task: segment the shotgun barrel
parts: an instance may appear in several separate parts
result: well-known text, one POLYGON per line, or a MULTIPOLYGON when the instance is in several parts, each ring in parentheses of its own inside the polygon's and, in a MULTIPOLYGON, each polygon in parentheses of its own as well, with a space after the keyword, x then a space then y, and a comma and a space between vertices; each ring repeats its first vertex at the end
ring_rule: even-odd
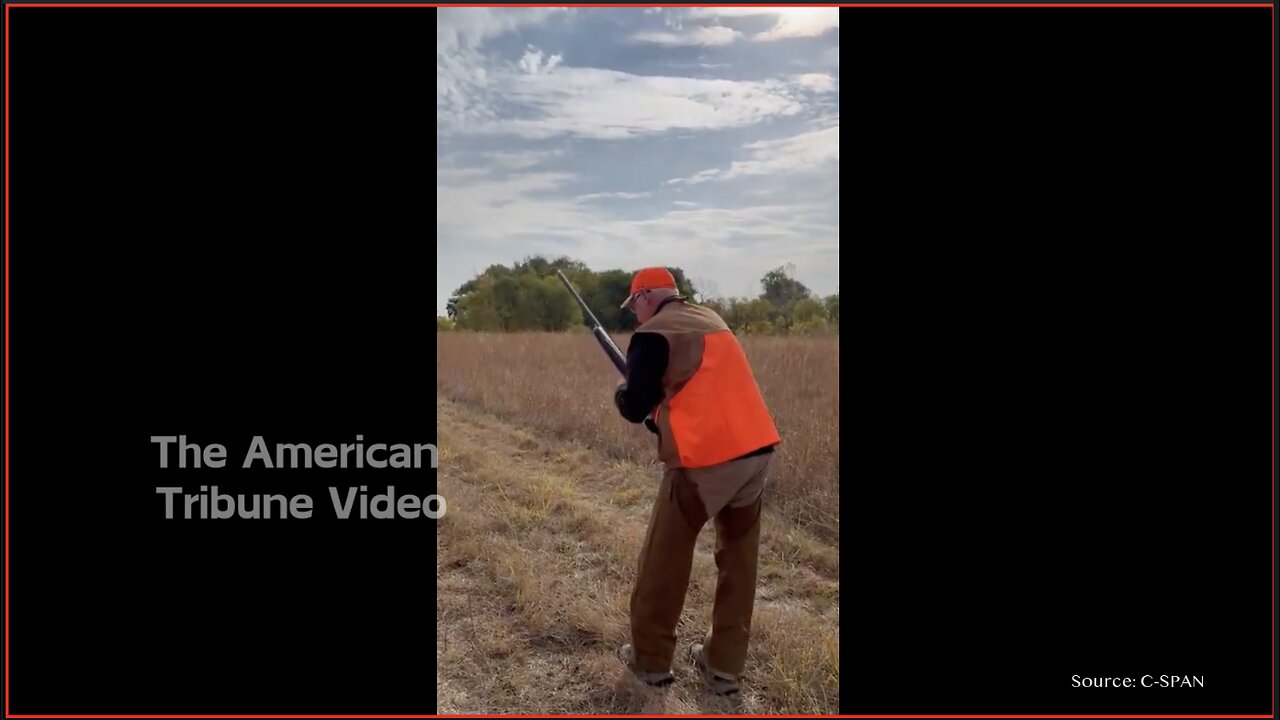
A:
POLYGON ((596 317, 568 279, 558 268, 556 272, 560 279, 576 300, 591 324, 592 333, 619 373, 625 378, 627 374, 627 363, 624 355, 612 340, 596 317))
MULTIPOLYGON (((591 323, 593 334, 607 356, 624 379, 627 377, 627 364, 625 356, 613 341, 569 280, 558 268, 556 273, 562 282, 577 301, 582 310, 591 323)), ((653 433, 658 434, 658 429, 651 412, 644 420, 645 426, 653 433)))

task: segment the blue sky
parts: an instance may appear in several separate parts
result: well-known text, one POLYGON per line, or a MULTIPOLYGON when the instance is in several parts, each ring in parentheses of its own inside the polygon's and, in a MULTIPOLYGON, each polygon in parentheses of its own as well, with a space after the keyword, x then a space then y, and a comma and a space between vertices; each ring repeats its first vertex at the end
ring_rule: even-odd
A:
POLYGON ((492 263, 510 264, 532 254, 571 256, 598 270, 658 265, 681 266, 702 290, 721 296, 756 295, 760 276, 777 265, 794 264, 796 278, 820 294, 836 292, 839 278, 839 8, 749 8, 437 8, 437 313, 442 315, 450 292, 492 263))

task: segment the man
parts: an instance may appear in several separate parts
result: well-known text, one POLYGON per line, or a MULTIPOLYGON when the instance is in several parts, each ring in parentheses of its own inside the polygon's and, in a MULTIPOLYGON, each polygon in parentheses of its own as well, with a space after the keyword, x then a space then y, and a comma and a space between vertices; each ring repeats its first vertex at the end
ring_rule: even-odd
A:
POLYGON ((715 519, 717 579, 711 630, 702 641, 689 645, 689 658, 715 693, 726 695, 738 692, 746 659, 756 587, 761 501, 771 454, 780 439, 744 354, 733 333, 715 312, 688 302, 678 294, 675 279, 667 269, 646 267, 634 276, 630 295, 620 307, 633 309, 640 323, 628 347, 628 376, 615 391, 615 403, 623 417, 633 423, 644 422, 657 435, 658 455, 666 467, 639 559, 638 574, 631 599, 631 643, 622 646, 619 655, 637 677, 652 686, 672 683, 671 667, 676 646, 676 629, 688 587, 696 537, 709 519, 715 519))

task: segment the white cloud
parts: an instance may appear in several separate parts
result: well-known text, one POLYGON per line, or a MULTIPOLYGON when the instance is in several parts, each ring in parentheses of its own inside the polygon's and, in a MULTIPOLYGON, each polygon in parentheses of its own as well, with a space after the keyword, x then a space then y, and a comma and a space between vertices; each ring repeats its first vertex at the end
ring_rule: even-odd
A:
POLYGON ((527 74, 537 74, 541 72, 550 72, 561 62, 562 56, 558 54, 552 55, 543 62, 543 52, 530 46, 519 62, 518 67, 527 74))
POLYGON ((506 8, 450 8, 442 7, 436 9, 437 35, 437 56, 450 53, 460 48, 475 48, 486 40, 523 27, 541 24, 555 16, 569 12, 568 8, 523 8, 518 11, 506 8))
POLYGON ((667 180, 667 185, 692 185, 712 181, 721 181, 753 176, 783 175, 805 172, 835 172, 838 178, 839 158, 839 125, 786 138, 750 143, 744 147, 749 159, 733 161, 728 169, 715 168, 701 171, 690 177, 667 180))
POLYGON ((436 8, 437 31, 436 48, 437 133, 492 119, 497 115, 493 110, 493 86, 479 48, 487 40, 523 27, 541 24, 569 12, 562 8, 509 9, 505 8, 436 8))
POLYGON ((437 172, 437 234, 442 242, 461 242, 479 247, 489 244, 505 245, 508 255, 513 240, 527 235, 533 228, 543 232, 574 235, 589 218, 572 200, 555 194, 576 176, 566 173, 530 173, 498 179, 481 172, 465 174, 437 172))
MULTIPOLYGON (((706 208, 673 210, 653 219, 616 221, 609 224, 613 230, 634 237, 646 237, 670 251, 700 239, 708 242, 703 244, 704 248, 733 247, 732 242, 741 238, 754 236, 803 237, 805 231, 816 230, 827 224, 825 218, 832 209, 829 205, 814 203, 755 205, 736 208, 706 208)), ((785 254, 790 248, 782 247, 777 250, 785 254)), ((825 232, 830 232, 832 227, 825 227, 825 232)))
POLYGON ((687 12, 688 17, 697 19, 718 18, 736 18, 763 15, 776 15, 786 8, 753 5, 740 7, 711 7, 691 8, 687 12))
POLYGON ((814 92, 821 93, 829 93, 834 92, 838 89, 836 79, 829 75, 820 73, 809 73, 797 76, 796 81, 798 84, 814 92))
POLYGON ((600 199, 638 199, 650 197, 651 192, 606 192, 604 193, 594 193, 581 195, 576 198, 579 201, 586 201, 600 199))
POLYGON ((742 34, 729 28, 720 26, 694 28, 687 31, 675 32, 643 32, 632 35, 632 40, 668 46, 721 46, 730 44, 742 34))
POLYGON ((746 126, 772 118, 798 115, 803 109, 791 83, 777 80, 749 82, 681 77, 641 76, 610 70, 559 66, 555 72, 532 75, 497 72, 489 74, 487 92, 512 107, 519 108, 523 117, 498 118, 483 112, 470 112, 468 123, 455 125, 452 130, 480 134, 506 134, 536 139, 567 135, 601 139, 621 139, 674 130, 714 130, 746 126))
POLYGON ((484 157, 498 167, 514 170, 523 169, 537 165, 545 160, 558 154, 554 152, 522 151, 524 152, 493 152, 485 153, 484 157))
MULTIPOLYGON (((503 64, 476 49, 488 38, 557 17, 558 9, 529 9, 441 8, 437 14, 437 134, 507 135, 533 139, 573 136, 598 139, 623 139, 667 131, 716 130, 747 126, 771 119, 798 115, 804 110, 805 92, 831 92, 832 86, 815 73, 788 80, 736 81, 686 77, 640 76, 614 70, 567 66, 561 54, 548 54, 530 45, 518 60, 503 64)), ((721 25, 632 35, 649 43, 722 45, 741 33, 721 25)), ((705 8, 692 10, 696 17, 715 19, 716 15, 698 15, 698 11, 736 11, 742 14, 770 13, 780 18, 772 31, 809 16, 784 8, 705 8)))
MULTIPOLYGON (((662 261, 708 272, 719 285, 736 293, 743 277, 753 284, 764 271, 787 261, 817 273, 838 274, 838 224, 838 204, 827 199, 788 204, 766 200, 738 208, 700 207, 689 201, 675 201, 673 209, 640 219, 618 218, 593 204, 556 194, 576 176, 560 173, 535 173, 499 179, 476 172, 437 171, 437 230, 441 267, 449 266, 457 278, 446 277, 444 293, 491 263, 509 263, 516 257, 533 253, 567 254, 600 269, 619 265, 618 247, 633 247, 642 240, 647 254, 662 261)), ((785 152, 785 144, 761 145, 765 152, 785 152)))
POLYGON ((729 294, 757 293, 761 274, 790 261, 805 284, 826 295, 838 284, 839 57, 829 38, 807 41, 812 53, 772 47, 768 41, 816 36, 838 26, 838 18, 818 8, 747 8, 583 9, 441 8, 437 10, 437 305, 441 313, 449 292, 492 263, 508 264, 529 254, 568 255, 597 269, 674 263, 729 294), (712 79, 722 67, 755 81, 712 79), (723 47, 752 40, 759 42, 747 55, 723 47), (609 22, 576 23, 589 16, 612 18, 609 22), (597 67, 574 66, 590 56, 597 67), (667 75, 641 75, 661 67, 667 75), (673 52, 681 44, 693 50, 673 52))
POLYGON ((839 28, 839 8, 788 8, 779 10, 779 18, 776 25, 769 30, 753 36, 754 41, 773 41, 789 38, 817 37, 833 29, 839 28))
POLYGON ((727 8, 695 8, 687 10, 683 16, 671 12, 664 15, 664 25, 675 32, 641 32, 633 35, 632 40, 670 46, 725 46, 743 37, 743 33, 720 25, 696 26, 685 32, 683 19, 718 21, 723 18, 730 19, 763 16, 770 16, 775 19, 772 28, 750 36, 753 41, 768 42, 791 38, 817 37, 839 27, 839 8, 791 7, 731 7, 727 8))
POLYGON ((705 277, 730 294, 758 293, 758 279, 768 270, 788 262, 796 263, 798 274, 812 287, 826 288, 838 282, 839 234, 838 211, 832 202, 806 204, 762 204, 738 208, 709 208, 673 210, 655 218, 635 221, 615 221, 599 228, 601 236, 620 239, 619 243, 579 242, 573 254, 594 267, 615 267, 619 265, 618 247, 643 240, 644 257, 631 264, 673 264, 705 277))
POLYGON ((817 37, 833 29, 839 28, 839 8, 821 7, 750 7, 716 8, 692 8, 688 12, 689 18, 738 18, 768 15, 776 18, 774 26, 768 30, 758 33, 751 38, 755 41, 767 42, 790 38, 817 37))

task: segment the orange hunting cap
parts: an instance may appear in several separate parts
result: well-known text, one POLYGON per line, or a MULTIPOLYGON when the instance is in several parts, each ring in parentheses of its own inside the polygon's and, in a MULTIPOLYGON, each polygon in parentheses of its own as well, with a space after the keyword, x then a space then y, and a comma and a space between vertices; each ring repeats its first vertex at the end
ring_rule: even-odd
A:
POLYGON ((675 278, 665 267, 649 267, 640 270, 634 275, 631 287, 631 293, 620 307, 624 310, 629 308, 634 302, 636 298, 641 291, 657 288, 664 288, 677 289, 675 278))

